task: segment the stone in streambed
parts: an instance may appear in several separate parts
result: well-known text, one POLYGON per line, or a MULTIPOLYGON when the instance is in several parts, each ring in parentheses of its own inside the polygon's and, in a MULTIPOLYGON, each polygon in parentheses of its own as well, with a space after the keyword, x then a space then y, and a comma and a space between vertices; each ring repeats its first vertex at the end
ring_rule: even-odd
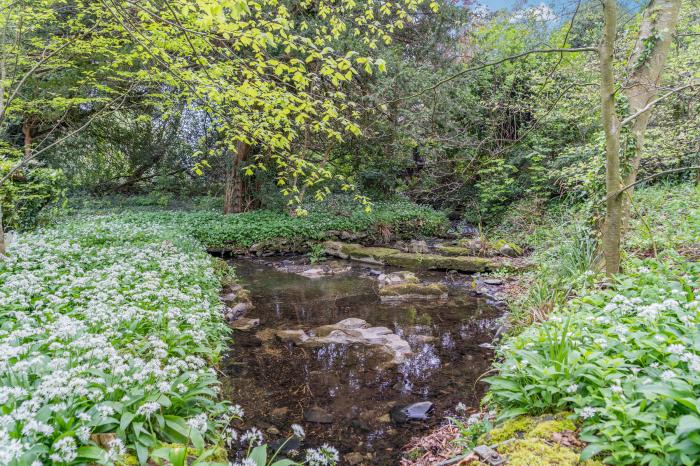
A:
POLYGON ((503 284, 505 282, 501 279, 493 278, 489 278, 484 280, 484 284, 492 286, 498 286, 503 284))
POLYGON ((274 333, 280 340, 285 341, 290 341, 295 344, 299 345, 306 341, 309 338, 303 330, 296 329, 298 330, 279 330, 274 333))
POLYGON ((242 318, 232 321, 230 325, 233 329, 243 331, 247 331, 259 325, 260 321, 259 319, 242 318))
POLYGON ((388 263, 387 258, 392 255, 399 253, 399 251, 395 249, 378 247, 360 247, 352 250, 349 255, 350 259, 357 261, 378 265, 384 265, 388 263))
POLYGON ((382 274, 377 277, 378 281, 381 285, 393 285, 405 283, 418 283, 419 281, 418 277, 412 272, 406 271, 399 271, 386 274, 382 274))
POLYGON ((237 304, 230 310, 236 315, 242 315, 247 312, 253 308, 252 304, 251 304, 247 302, 241 302, 237 304))
POLYGON ((433 408, 433 402, 424 401, 410 404, 408 405, 399 405, 391 409, 390 416, 393 421, 398 424, 407 423, 405 422, 420 420, 426 420, 433 408))
POLYGON ((368 328, 369 324, 365 321, 361 319, 357 318, 347 318, 335 324, 317 327, 312 331, 316 337, 324 337, 328 335, 332 332, 336 330, 348 330, 355 329, 368 328))
POLYGON ((269 443, 269 450, 272 452, 279 452, 279 454, 284 454, 294 450, 299 450, 301 446, 301 441, 297 436, 292 436, 288 438, 274 440, 269 443))
POLYGON ((303 414, 304 418, 307 422, 326 424, 333 423, 333 415, 327 411, 322 408, 314 406, 305 410, 303 414))
POLYGON ((414 299, 446 299, 448 296, 447 288, 443 285, 438 283, 427 284, 413 283, 405 283, 401 284, 383 286, 379 291, 380 299, 383 301, 407 300, 414 299))
MULTIPOLYGON (((403 363, 412 353, 409 343, 385 327, 371 327, 365 320, 354 318, 349 318, 335 324, 322 326, 311 329, 308 334, 302 330, 289 330, 281 329, 272 331, 278 338, 284 341, 290 341, 299 346, 314 348, 331 344, 348 345, 366 345, 377 349, 376 353, 382 360, 378 367, 387 367, 403 363)), ((269 335, 264 332, 258 332, 258 336, 261 340, 269 335)))
POLYGON ((411 240, 407 248, 408 252, 413 253, 421 254, 425 254, 429 252, 429 247, 426 241, 418 240, 411 240))
POLYGON ((399 253, 386 256, 386 264, 399 267, 403 267, 415 269, 434 270, 438 269, 449 270, 456 270, 462 272, 483 272, 492 267, 492 261, 488 258, 465 256, 444 256, 433 254, 424 254, 399 253))

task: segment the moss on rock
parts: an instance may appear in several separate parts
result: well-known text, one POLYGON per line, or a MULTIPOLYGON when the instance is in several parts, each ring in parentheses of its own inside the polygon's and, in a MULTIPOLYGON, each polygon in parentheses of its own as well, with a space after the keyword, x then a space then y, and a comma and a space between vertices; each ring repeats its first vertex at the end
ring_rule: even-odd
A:
POLYGON ((515 438, 524 438, 527 433, 534 429, 537 423, 536 419, 528 416, 521 416, 507 421, 483 435, 479 439, 479 443, 491 444, 498 443, 515 438))
POLYGON ((467 247, 457 246, 441 245, 437 245, 436 248, 441 254, 452 256, 470 256, 476 254, 478 251, 473 248, 467 247))
POLYGON ((434 269, 455 270, 463 272, 481 272, 485 271, 491 267, 491 260, 484 258, 460 256, 453 257, 429 254, 397 253, 387 257, 386 264, 401 267, 420 269, 434 269))
POLYGON ((555 443, 551 445, 540 439, 518 439, 506 444, 499 448, 499 452, 508 457, 508 464, 514 466, 575 466, 579 465, 579 454, 572 450, 555 443))
POLYGON ((500 264, 488 258, 469 256, 445 256, 433 254, 406 253, 393 248, 373 247, 364 247, 360 245, 335 241, 328 241, 323 244, 327 254, 346 259, 350 259, 380 265, 388 265, 413 269, 436 270, 455 270, 463 272, 482 272, 495 269, 500 264))
POLYGON ((497 443, 514 438, 526 438, 550 440, 553 433, 557 433, 576 430, 576 427, 572 420, 567 419, 569 413, 563 412, 553 416, 550 415, 538 417, 524 416, 519 416, 503 423, 482 436, 479 440, 482 443, 497 443))
POLYGON ((518 466, 596 466, 602 464, 596 460, 580 461, 578 451, 560 444, 553 440, 553 434, 576 430, 576 426, 573 421, 567 418, 569 413, 563 412, 556 415, 547 415, 538 417, 526 416, 520 416, 505 422, 479 438, 478 443, 491 445, 498 444, 497 448, 498 452, 507 457, 509 465, 518 466))
POLYGON ((350 251, 349 255, 351 259, 364 262, 382 265, 386 264, 386 258, 387 258, 400 252, 399 250, 390 248, 374 247, 358 247, 350 251))
POLYGON ((379 291, 380 296, 382 300, 401 299, 439 299, 447 297, 447 287, 441 284, 434 283, 432 284, 406 283, 383 286, 379 291))

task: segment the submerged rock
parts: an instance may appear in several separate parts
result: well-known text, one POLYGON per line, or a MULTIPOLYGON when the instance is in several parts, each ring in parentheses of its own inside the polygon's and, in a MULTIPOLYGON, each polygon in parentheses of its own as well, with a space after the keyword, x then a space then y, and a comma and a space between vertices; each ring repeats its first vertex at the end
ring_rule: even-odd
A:
POLYGON ((321 265, 295 264, 288 261, 283 261, 275 265, 275 269, 287 273, 292 273, 309 278, 319 278, 327 276, 331 276, 348 272, 351 270, 351 266, 334 261, 321 265))
POLYGON ((304 418, 307 422, 327 424, 333 423, 333 415, 324 409, 316 406, 304 410, 303 414, 304 418))
POLYGON ((433 402, 424 401, 410 404, 408 405, 399 405, 391 409, 390 416, 395 423, 400 424, 416 420, 426 420, 433 408, 433 402))
MULTIPOLYGON (((307 333, 302 330, 291 330, 281 329, 273 331, 278 339, 285 341, 290 341, 299 346, 313 348, 332 344, 347 345, 357 344, 376 348, 383 356, 379 367, 387 367, 403 363, 412 353, 409 343, 385 327, 371 327, 365 320, 354 318, 349 318, 335 324, 322 326, 312 329, 307 333)), ((267 336, 263 332, 259 332, 259 338, 267 336)))
POLYGON ((420 299, 447 299, 448 295, 447 287, 438 283, 427 284, 413 283, 402 283, 404 284, 388 285, 383 287, 379 290, 380 300, 385 301, 420 299))
POLYGON ((381 285, 392 285, 406 283, 418 283, 419 281, 418 277, 412 272, 406 271, 399 271, 386 274, 382 274, 377 277, 378 281, 381 285))
POLYGON ((247 331, 259 325, 260 321, 259 319, 241 318, 231 322, 230 326, 234 329, 242 331, 247 331))

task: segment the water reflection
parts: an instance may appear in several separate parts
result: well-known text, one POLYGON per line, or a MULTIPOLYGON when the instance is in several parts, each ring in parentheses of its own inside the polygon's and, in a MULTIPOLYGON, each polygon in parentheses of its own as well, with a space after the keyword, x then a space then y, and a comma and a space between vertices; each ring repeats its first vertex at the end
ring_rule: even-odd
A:
MULTIPOLYGON (((236 332, 231 360, 226 363, 226 394, 246 410, 245 427, 255 426, 264 430, 273 427, 284 434, 292 423, 301 423, 307 431, 310 446, 326 442, 333 444, 343 452, 356 451, 374 454, 373 464, 396 464, 400 449, 411 437, 437 423, 459 402, 477 406, 484 387, 474 382, 488 369, 492 353, 478 345, 491 341, 500 312, 481 300, 466 295, 467 286, 450 286, 450 300, 438 302, 382 303, 378 298, 376 281, 366 275, 367 269, 355 265, 350 273, 330 278, 311 279, 244 260, 235 262, 237 274, 252 296, 256 308, 247 315, 261 320, 260 330, 267 328, 306 330, 352 317, 366 320, 371 326, 384 326, 410 343, 413 355, 396 368, 378 370, 387 355, 370 346, 333 344, 314 348, 300 348, 290 343, 262 342, 251 333, 236 332), (416 424, 396 426, 387 421, 391 406, 424 400, 435 402, 435 411, 430 420, 416 424), (303 411, 313 405, 333 416, 333 424, 316 424, 304 421, 303 411), (286 414, 272 416, 273 412, 286 414)), ((445 274, 422 274, 421 280, 431 281, 444 280, 445 274)))

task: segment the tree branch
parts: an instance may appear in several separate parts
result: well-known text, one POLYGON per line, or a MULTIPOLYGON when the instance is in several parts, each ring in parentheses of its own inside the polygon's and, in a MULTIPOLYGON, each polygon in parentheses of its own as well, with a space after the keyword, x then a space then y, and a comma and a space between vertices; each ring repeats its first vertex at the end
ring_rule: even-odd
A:
POLYGON ((700 164, 695 166, 691 166, 685 167, 666 170, 649 176, 630 184, 625 186, 618 191, 607 196, 596 204, 600 205, 610 199, 619 195, 631 188, 635 186, 655 178, 662 175, 690 170, 696 170, 700 169, 700 164))
POLYGON ((498 60, 469 68, 456 73, 441 80, 435 84, 416 93, 408 96, 385 102, 378 105, 385 105, 394 103, 405 100, 409 100, 423 95, 428 92, 433 90, 446 83, 471 72, 477 71, 521 58, 532 54, 541 53, 564 53, 587 52, 598 52, 598 48, 594 47, 582 47, 578 48, 563 48, 541 49, 536 49, 509 56, 498 60))
POLYGON ((118 110, 124 103, 129 92, 131 89, 130 87, 125 93, 117 97, 111 101, 91 117, 82 125, 78 128, 43 148, 41 150, 35 151, 28 157, 23 158, 20 162, 10 169, 0 181, 0 187, 19 169, 27 165, 27 163, 37 158, 41 154, 51 148, 60 144, 74 135, 86 128, 112 104, 120 98, 123 99, 115 109, 118 110))
POLYGON ((620 122, 620 127, 624 126, 634 120, 641 115, 650 110, 659 102, 667 98, 672 95, 677 93, 685 89, 694 87, 698 85, 698 83, 688 83, 672 90, 655 99, 650 102, 644 107, 635 113, 627 117, 620 122))

